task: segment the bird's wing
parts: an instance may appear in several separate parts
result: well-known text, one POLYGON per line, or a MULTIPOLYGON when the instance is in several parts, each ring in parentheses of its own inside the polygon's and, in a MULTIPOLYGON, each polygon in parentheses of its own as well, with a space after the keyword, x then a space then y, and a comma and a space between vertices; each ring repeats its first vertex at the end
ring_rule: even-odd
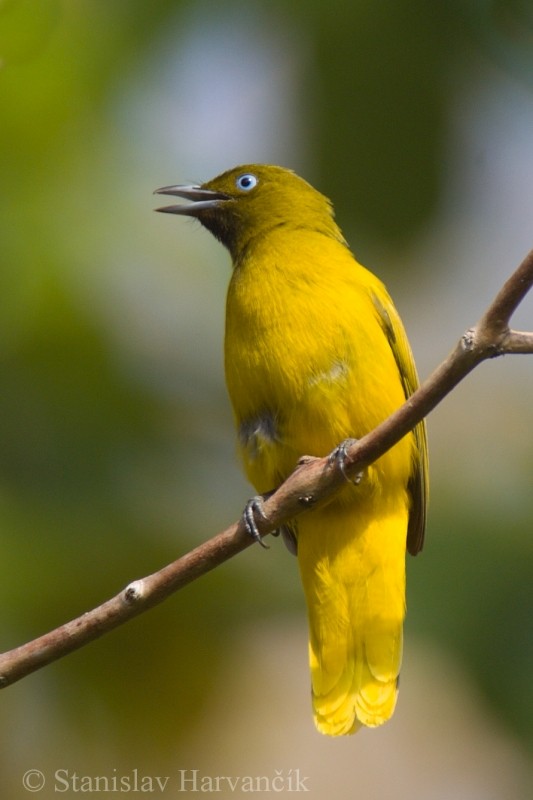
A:
MULTIPOLYGON (((424 419, 413 430, 416 446, 416 457, 408 486, 411 502, 407 539, 407 550, 412 555, 416 555, 423 547, 428 495, 428 453, 426 427, 424 419)), ((400 318, 387 292, 384 290, 378 294, 374 291, 372 298, 380 320, 382 328, 387 338, 397 364, 406 399, 415 391, 419 383, 413 356, 400 318)))

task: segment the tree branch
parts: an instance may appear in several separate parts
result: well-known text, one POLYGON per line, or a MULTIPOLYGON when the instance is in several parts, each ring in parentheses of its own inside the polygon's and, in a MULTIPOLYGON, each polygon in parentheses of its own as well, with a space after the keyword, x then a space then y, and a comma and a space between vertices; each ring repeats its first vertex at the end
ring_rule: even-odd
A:
MULTIPOLYGON (((176 591, 253 544, 241 520, 159 571, 129 584, 124 590, 98 607, 36 639, 0 655, 0 687, 5 687, 84 645, 163 601, 176 591)), ((344 471, 348 477, 353 477, 380 457, 412 429, 470 372, 483 360, 506 354, 533 354, 533 332, 512 331, 509 327, 510 318, 533 284, 533 249, 502 288, 477 325, 467 330, 449 356, 399 409, 373 431, 352 445, 347 451, 344 471)), ((264 509, 267 519, 256 521, 262 536, 271 533, 292 518, 330 497, 346 481, 335 459, 303 457, 295 472, 273 494, 265 499, 264 509)))

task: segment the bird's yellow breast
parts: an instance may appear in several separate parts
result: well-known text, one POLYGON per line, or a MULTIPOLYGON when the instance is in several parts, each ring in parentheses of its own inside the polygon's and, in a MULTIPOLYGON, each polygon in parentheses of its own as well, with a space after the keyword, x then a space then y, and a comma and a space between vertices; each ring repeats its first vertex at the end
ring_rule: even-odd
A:
MULTIPOLYGON (((282 226, 252 242, 234 268, 227 299, 225 354, 226 380, 236 419, 240 449, 249 479, 261 493, 272 489, 288 475, 302 454, 324 456, 347 436, 358 438, 376 426, 403 402, 405 396, 400 374, 376 308, 375 298, 390 302, 381 282, 356 262, 344 243, 306 228, 290 230, 282 226)), ((389 483, 397 478, 405 485, 411 466, 412 437, 408 437, 376 464, 386 465, 389 483)))

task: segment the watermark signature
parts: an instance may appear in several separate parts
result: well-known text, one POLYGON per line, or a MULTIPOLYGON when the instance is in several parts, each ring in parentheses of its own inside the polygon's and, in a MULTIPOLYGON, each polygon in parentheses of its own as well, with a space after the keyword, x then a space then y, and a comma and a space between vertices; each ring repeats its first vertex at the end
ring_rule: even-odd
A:
POLYGON ((226 775, 208 775, 197 769, 179 769, 175 774, 164 776, 146 774, 136 768, 126 772, 120 772, 115 768, 107 774, 89 775, 66 769, 58 769, 47 774, 39 769, 28 769, 22 777, 22 787, 30 793, 37 793, 47 787, 56 793, 92 793, 105 795, 125 793, 162 794, 167 790, 182 793, 212 794, 218 792, 275 794, 285 792, 310 792, 309 777, 302 775, 300 769, 292 769, 285 770, 274 770, 271 774, 234 776, 226 775))

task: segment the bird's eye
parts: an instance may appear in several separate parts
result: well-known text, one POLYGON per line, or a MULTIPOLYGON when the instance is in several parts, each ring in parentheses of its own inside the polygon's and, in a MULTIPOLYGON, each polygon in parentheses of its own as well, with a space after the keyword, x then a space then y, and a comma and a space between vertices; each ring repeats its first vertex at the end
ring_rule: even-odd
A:
POLYGON ((257 177, 255 175, 248 173, 239 176, 236 180, 236 187, 244 191, 250 191, 257 185, 258 181, 257 177))

